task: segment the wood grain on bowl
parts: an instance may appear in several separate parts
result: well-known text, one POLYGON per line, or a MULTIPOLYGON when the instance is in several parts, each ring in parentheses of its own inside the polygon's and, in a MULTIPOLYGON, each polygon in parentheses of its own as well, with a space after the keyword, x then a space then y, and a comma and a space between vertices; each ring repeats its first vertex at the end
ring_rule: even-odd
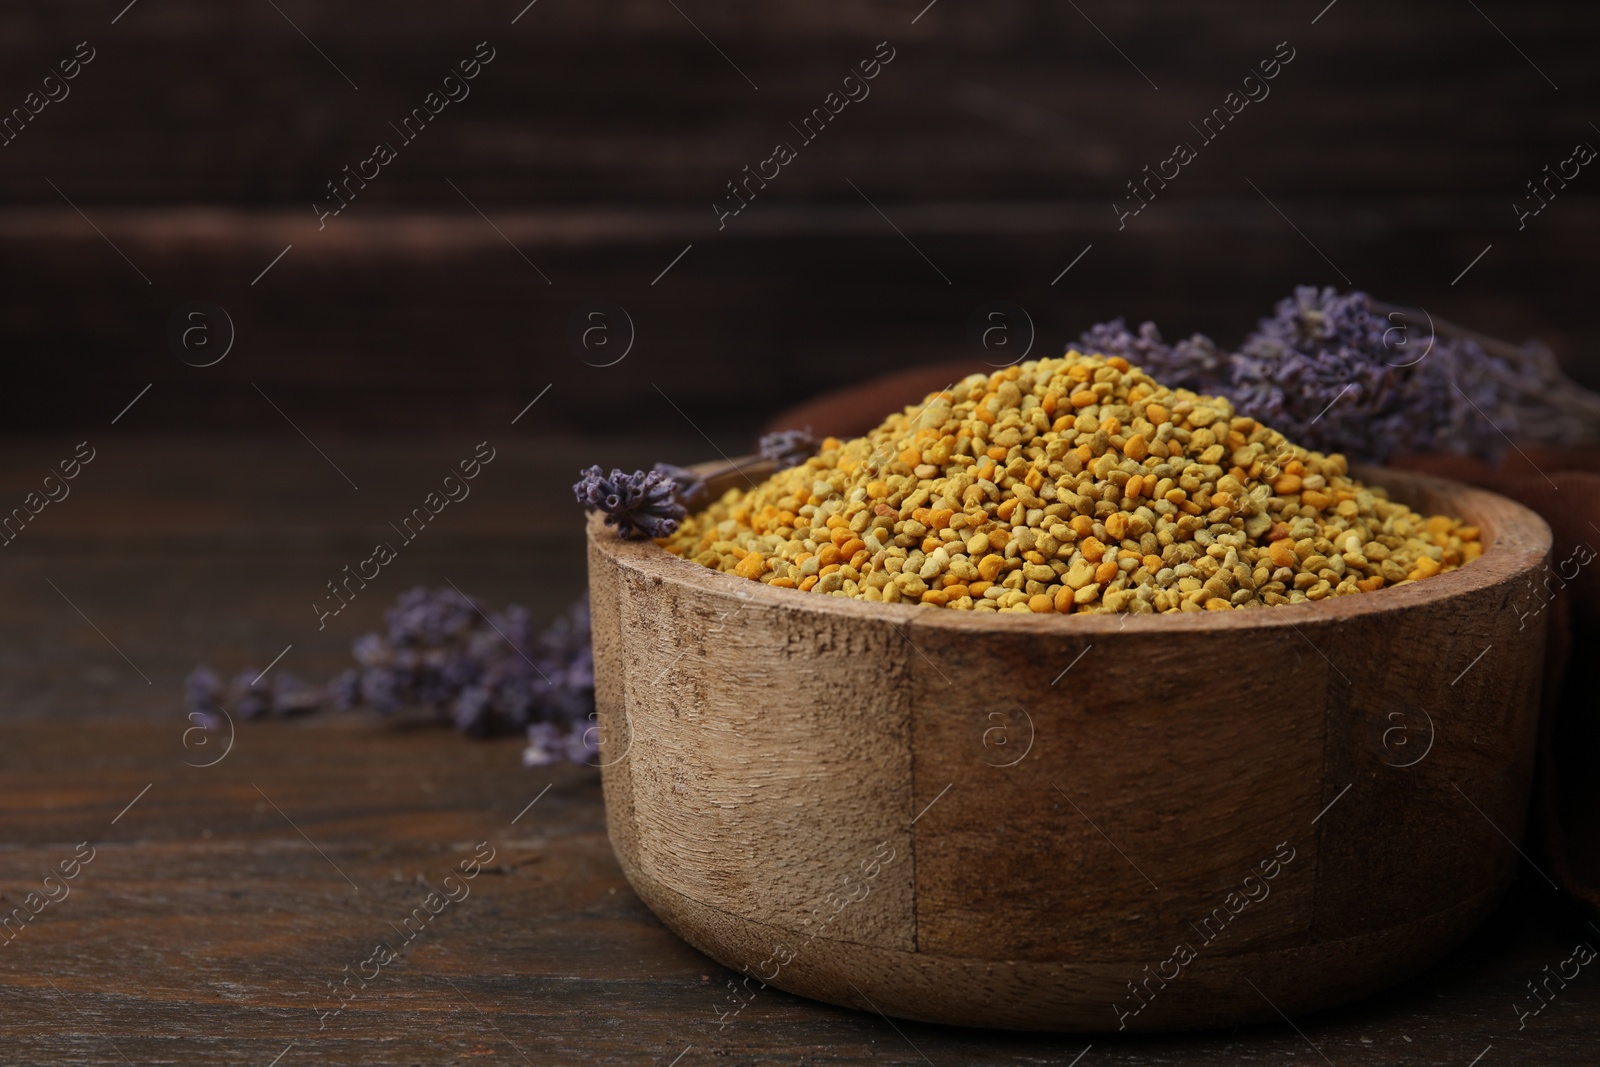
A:
POLYGON ((1178 1029, 1271 1019, 1348 1000, 1415 973, 1456 945, 1490 911, 1512 876, 1529 792, 1544 634, 1516 610, 1550 543, 1538 515, 1495 495, 1423 476, 1368 470, 1362 475, 1423 511, 1451 513, 1482 528, 1486 554, 1462 568, 1417 583, 1300 606, 1151 616, 999 616, 826 597, 741 580, 673 557, 652 543, 624 542, 592 517, 589 556, 606 800, 612 840, 631 883, 671 927, 715 959, 794 993, 921 1020, 1022 1029, 1178 1029))

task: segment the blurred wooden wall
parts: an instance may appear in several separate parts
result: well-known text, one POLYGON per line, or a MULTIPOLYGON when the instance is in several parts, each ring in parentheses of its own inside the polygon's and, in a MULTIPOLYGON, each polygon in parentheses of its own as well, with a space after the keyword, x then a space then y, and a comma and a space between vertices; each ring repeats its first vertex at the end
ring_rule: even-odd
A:
POLYGON ((0 402, 7 431, 103 426, 147 383, 156 383, 127 419, 144 429, 282 429, 252 382, 304 427, 419 431, 504 423, 552 381, 534 421, 567 432, 600 432, 623 419, 640 428, 746 429, 774 410, 855 376, 968 354, 972 312, 997 298, 1025 307, 1036 326, 1035 354, 1052 352, 1098 318, 1154 318, 1171 339, 1199 329, 1231 344, 1296 283, 1350 285, 1512 338, 1538 334, 1589 384, 1600 384, 1600 338, 1591 309, 1600 227, 1600 166, 1589 166, 1520 232, 1511 204, 1581 139, 1600 146, 1595 93, 1600 10, 1581 2, 1288 2, 948 0, 841 5, 672 0, 422 3, 158 0, 74 2, 0 10, 0 108, 17 107, 84 40, 96 58, 0 152, 0 402), (185 366, 166 342, 173 310, 196 299, 226 308, 238 335, 227 359, 207 369, 185 366), (568 343, 574 310, 596 299, 626 308, 637 335, 624 361, 568 343), (484 40, 496 58, 410 145, 390 130, 484 40), (885 40, 896 56, 813 143, 802 146, 792 128, 885 40), (1285 40, 1296 56, 1211 145, 1191 129, 1285 40), (1182 139, 1200 154, 1122 231, 1111 205, 1182 139), (311 204, 383 139, 399 156, 321 231, 311 204), (784 140, 799 156, 721 231, 711 204, 784 140))

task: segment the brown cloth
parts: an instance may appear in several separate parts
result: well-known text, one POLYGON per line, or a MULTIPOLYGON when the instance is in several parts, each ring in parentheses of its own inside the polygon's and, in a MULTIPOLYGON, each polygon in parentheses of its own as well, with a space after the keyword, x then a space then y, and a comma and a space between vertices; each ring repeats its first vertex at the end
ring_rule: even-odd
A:
MULTIPOLYGON (((1538 763, 1528 825, 1531 861, 1592 914, 1600 915, 1600 777, 1595 767, 1600 755, 1600 561, 1600 449, 1548 449, 1512 446, 1497 467, 1467 457, 1439 455, 1400 457, 1391 466, 1430 473, 1497 492, 1539 512, 1552 528, 1553 548, 1525 621, 1530 625, 1548 625, 1548 634, 1538 763)), ((897 372, 821 396, 778 415, 765 430, 805 428, 820 436, 855 437, 873 430, 885 416, 973 373, 991 373, 996 367, 970 360, 930 365, 897 372)))

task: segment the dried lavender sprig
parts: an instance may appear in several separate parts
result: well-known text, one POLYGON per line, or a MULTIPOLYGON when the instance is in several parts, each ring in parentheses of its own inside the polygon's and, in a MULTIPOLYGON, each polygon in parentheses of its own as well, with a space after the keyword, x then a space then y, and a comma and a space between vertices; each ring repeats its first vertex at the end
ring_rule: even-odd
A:
POLYGON ((1277 304, 1273 315, 1263 319, 1233 357, 1228 393, 1242 413, 1273 426, 1301 444, 1325 452, 1340 451, 1357 459, 1381 462, 1397 452, 1468 452, 1493 461, 1505 450, 1505 438, 1481 421, 1480 412, 1510 435, 1521 429, 1504 402, 1504 394, 1481 372, 1493 359, 1474 343, 1434 336, 1430 349, 1375 309, 1367 294, 1304 286, 1277 304))
POLYGON ((1562 370, 1551 349, 1535 339, 1519 345, 1493 338, 1417 309, 1372 300, 1373 309, 1392 319, 1420 329, 1431 325, 1434 335, 1463 343, 1471 342, 1496 359, 1482 360, 1478 370, 1504 392, 1525 441, 1562 445, 1600 440, 1600 396, 1577 383, 1562 370))
POLYGON ((535 633, 527 610, 514 606, 501 613, 491 611, 453 589, 430 590, 419 588, 407 593, 387 615, 388 633, 367 635, 356 642, 353 651, 362 668, 354 686, 359 700, 383 713, 406 705, 429 705, 451 718, 458 729, 475 737, 519 730, 538 718, 578 718, 592 709, 593 679, 586 600, 542 633, 535 633))
POLYGON ((558 751, 587 762, 589 746, 584 740, 594 709, 594 675, 587 599, 581 601, 541 633, 535 633, 526 610, 513 606, 502 612, 486 611, 478 602, 452 589, 414 589, 403 595, 386 614, 387 630, 357 638, 352 650, 359 665, 322 686, 308 686, 284 671, 262 681, 253 670, 243 671, 227 686, 210 668, 198 667, 185 682, 187 709, 205 716, 202 722, 217 723, 224 707, 243 717, 296 713, 330 706, 346 708, 364 704, 384 715, 406 706, 430 706, 469 736, 490 736, 544 724, 568 739, 558 751))
POLYGON ((256 669, 247 667, 226 684, 210 667, 201 665, 186 678, 184 701, 187 712, 200 714, 205 724, 214 725, 221 722, 220 716, 225 710, 245 718, 259 718, 274 714, 289 715, 311 711, 327 703, 329 694, 327 688, 308 685, 288 672, 279 672, 264 681, 256 669))
POLYGON ((1515 347, 1435 319, 1433 337, 1412 336, 1407 329, 1423 325, 1425 314, 1378 303, 1364 293, 1299 287, 1231 354, 1199 334, 1169 347, 1153 323, 1144 323, 1135 336, 1121 319, 1091 327, 1081 338, 1085 349, 1122 356, 1172 386, 1229 397, 1242 414, 1258 419, 1308 447, 1378 462, 1398 452, 1460 452, 1498 460, 1509 437, 1565 445, 1600 438, 1600 399, 1563 375, 1548 350, 1534 344, 1515 347))
POLYGON ((624 539, 653 539, 669 536, 688 512, 675 497, 673 480, 658 470, 627 473, 615 468, 607 476, 597 464, 585 470, 573 487, 577 501, 588 508, 605 512, 607 524, 616 526, 624 539))

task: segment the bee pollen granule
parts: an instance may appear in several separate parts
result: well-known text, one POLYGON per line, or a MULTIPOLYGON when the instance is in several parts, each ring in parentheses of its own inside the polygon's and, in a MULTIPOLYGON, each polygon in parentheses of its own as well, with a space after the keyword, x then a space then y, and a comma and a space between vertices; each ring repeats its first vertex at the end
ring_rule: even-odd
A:
POLYGON ((1226 610, 1297 603, 1405 584, 1453 569, 1482 555, 1477 529, 1445 516, 1424 517, 1349 477, 1345 457, 1308 451, 1251 418, 1236 417, 1228 400, 1164 387, 1125 360, 1069 351, 1064 357, 1032 361, 988 375, 974 375, 889 418, 864 438, 823 441, 820 454, 749 489, 733 490, 656 543, 693 562, 771 585, 872 601, 918 603, 957 609, 1046 613, 1226 610))

